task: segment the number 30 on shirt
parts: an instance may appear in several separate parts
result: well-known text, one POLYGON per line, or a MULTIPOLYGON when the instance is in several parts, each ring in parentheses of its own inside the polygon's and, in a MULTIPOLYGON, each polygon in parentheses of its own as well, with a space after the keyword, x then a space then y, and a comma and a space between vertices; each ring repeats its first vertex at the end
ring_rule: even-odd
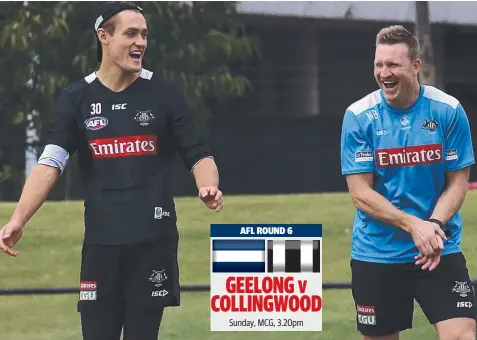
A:
POLYGON ((101 114, 101 103, 95 103, 91 104, 91 115, 97 115, 101 114))

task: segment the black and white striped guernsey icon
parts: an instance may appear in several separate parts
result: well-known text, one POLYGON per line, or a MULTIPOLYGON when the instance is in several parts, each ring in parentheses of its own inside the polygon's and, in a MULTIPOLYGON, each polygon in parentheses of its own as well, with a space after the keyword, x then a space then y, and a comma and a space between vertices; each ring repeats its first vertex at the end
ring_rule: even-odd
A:
POLYGON ((267 272, 278 272, 297 273, 302 272, 317 273, 321 273, 321 240, 267 240, 267 272))

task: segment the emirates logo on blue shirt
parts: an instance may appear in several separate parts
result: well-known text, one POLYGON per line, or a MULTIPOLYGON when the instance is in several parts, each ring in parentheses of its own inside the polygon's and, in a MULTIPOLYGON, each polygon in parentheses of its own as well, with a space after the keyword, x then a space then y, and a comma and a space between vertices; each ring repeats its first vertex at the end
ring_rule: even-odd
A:
POLYGON ((431 144, 427 145, 419 145, 404 147, 382 149, 378 149, 375 151, 376 155, 376 163, 378 168, 380 168, 414 166, 424 165, 442 162, 442 144, 431 144))

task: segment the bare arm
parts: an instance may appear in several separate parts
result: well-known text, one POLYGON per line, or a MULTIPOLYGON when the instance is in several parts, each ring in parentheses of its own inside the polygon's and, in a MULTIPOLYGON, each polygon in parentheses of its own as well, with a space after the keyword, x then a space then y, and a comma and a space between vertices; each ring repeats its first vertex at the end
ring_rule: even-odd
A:
POLYGON ((443 248, 443 239, 446 239, 445 233, 439 226, 434 223, 424 221, 419 218, 406 213, 397 208, 383 196, 381 195, 372 188, 373 178, 371 173, 360 173, 346 176, 350 193, 354 204, 358 209, 383 222, 400 228, 411 234, 416 246, 422 254, 427 256, 439 253, 443 248))
POLYGON ((48 135, 43 152, 39 158, 37 164, 32 170, 25 183, 21 196, 13 214, 9 222, 0 229, 0 250, 11 256, 19 256, 14 248, 20 239, 25 225, 43 204, 47 198, 52 189, 58 181, 70 155, 77 151, 78 143, 79 131, 76 118, 77 108, 77 100, 75 92, 70 88, 61 91, 51 117, 48 130, 48 135))
POLYGON ((60 177, 60 169, 42 164, 37 164, 32 170, 26 181, 19 201, 11 219, 23 225, 27 223, 29 220, 41 206, 47 198, 48 195, 60 177))
POLYGON ((350 174, 346 178, 351 198, 356 208, 387 224, 396 226, 408 232, 411 232, 411 226, 419 219, 416 217, 408 214, 398 209, 382 195, 377 192, 372 188, 373 180, 373 174, 371 173, 350 174))
MULTIPOLYGON (((471 168, 467 167, 466 168, 459 170, 446 173, 447 179, 447 185, 444 191, 439 198, 433 212, 431 218, 438 219, 445 225, 455 214, 459 210, 463 203, 468 189, 468 180, 471 168)), ((416 263, 418 265, 424 264, 423 269, 429 268, 432 270, 437 267, 437 266, 440 261, 440 256, 434 257, 430 257, 419 254, 416 263)))
POLYGON ((209 157, 202 159, 196 164, 192 170, 196 183, 198 190, 204 187, 208 187, 213 186, 218 187, 219 183, 219 176, 217 167, 215 162, 213 158, 209 157))
POLYGON ((193 168, 192 171, 196 180, 196 184, 199 190, 199 197, 205 204, 209 209, 214 209, 217 213, 222 209, 223 205, 223 197, 222 192, 218 189, 219 181, 219 176, 217 167, 212 157, 202 158, 193 168))
MULTIPOLYGON (((466 168, 446 173, 447 179, 447 183, 446 187, 438 200, 431 217, 440 221, 445 225, 455 214, 459 210, 463 203, 468 189, 468 180, 471 168, 467 167, 466 168)), ((435 257, 424 256, 421 252, 418 256, 416 263, 418 265, 423 265, 424 263, 423 269, 430 268, 431 271, 436 267, 440 261, 440 256, 435 257)))
POLYGON ((24 226, 41 206, 47 198, 48 194, 57 182, 60 176, 61 169, 47 165, 37 164, 28 177, 23 189, 22 194, 10 221, 4 227, 0 229, 0 250, 11 256, 16 256, 20 255, 14 249, 14 247, 20 239, 23 232, 24 226))
POLYGON ((444 225, 454 216, 461 207, 464 201, 468 188, 468 181, 471 168, 467 167, 466 168, 447 173, 447 185, 444 191, 438 200, 435 208, 431 217, 432 218, 440 220, 444 225))

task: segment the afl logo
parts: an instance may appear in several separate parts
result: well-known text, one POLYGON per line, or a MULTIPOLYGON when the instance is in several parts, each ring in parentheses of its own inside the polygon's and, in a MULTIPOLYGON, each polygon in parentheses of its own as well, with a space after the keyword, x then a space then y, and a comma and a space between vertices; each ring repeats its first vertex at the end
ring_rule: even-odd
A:
POLYGON ((107 126, 108 125, 108 121, 106 118, 102 117, 93 117, 88 119, 84 122, 86 129, 91 130, 98 130, 103 128, 107 126))

